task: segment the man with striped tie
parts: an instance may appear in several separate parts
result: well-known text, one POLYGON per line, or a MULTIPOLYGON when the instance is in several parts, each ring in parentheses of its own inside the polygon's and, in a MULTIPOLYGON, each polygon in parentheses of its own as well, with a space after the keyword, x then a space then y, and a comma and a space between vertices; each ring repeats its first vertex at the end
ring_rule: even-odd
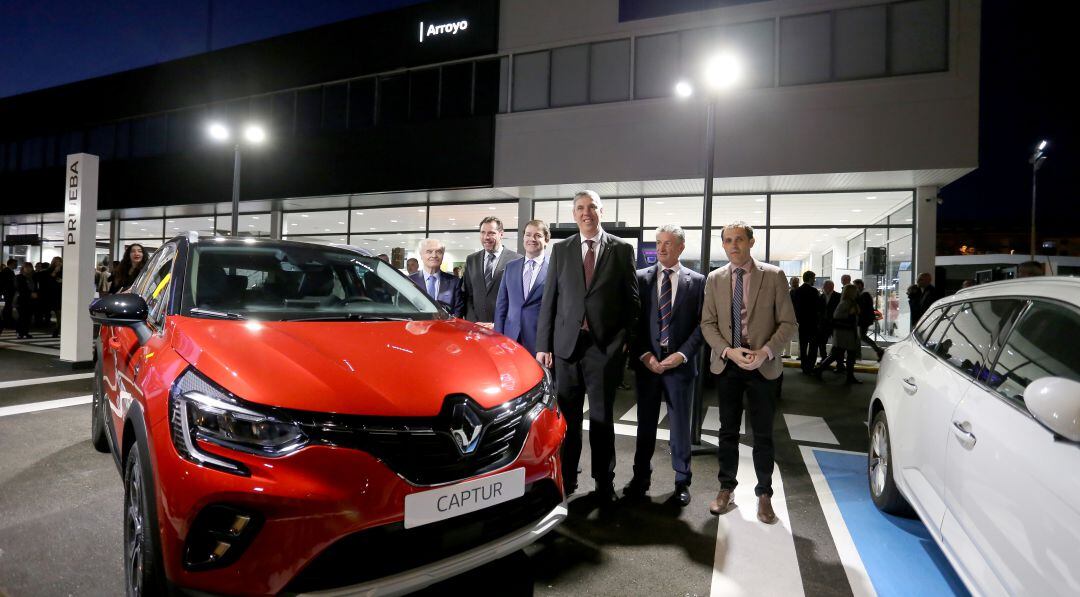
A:
POLYGON ((725 514, 733 507, 739 458, 739 438, 745 393, 748 421, 753 433, 753 459, 757 480, 755 494, 758 504, 757 518, 763 523, 774 524, 777 518, 771 504, 774 455, 772 432, 778 381, 782 373, 781 350, 789 343, 797 328, 795 316, 786 276, 780 268, 753 260, 749 253, 754 244, 753 228, 742 221, 723 227, 721 239, 730 264, 710 273, 706 283, 701 328, 705 340, 712 349, 710 369, 717 377, 720 426, 718 444, 720 492, 710 504, 710 512, 715 515, 725 514))
POLYGON ((638 428, 633 480, 625 487, 624 496, 627 500, 644 498, 650 485, 652 457, 654 453, 661 400, 667 403, 670 434, 669 442, 675 478, 675 491, 671 500, 683 507, 690 503, 691 459, 691 405, 698 365, 698 353, 703 341, 700 326, 705 277, 699 273, 680 265, 679 258, 685 247, 685 232, 677 225, 663 225, 655 231, 657 265, 636 271, 642 307, 632 354, 636 372, 638 428))

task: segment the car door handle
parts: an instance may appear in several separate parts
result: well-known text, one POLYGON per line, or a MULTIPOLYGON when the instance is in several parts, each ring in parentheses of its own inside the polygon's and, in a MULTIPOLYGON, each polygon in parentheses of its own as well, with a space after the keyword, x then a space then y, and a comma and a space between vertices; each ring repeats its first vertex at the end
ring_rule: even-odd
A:
POLYGON ((910 394, 914 394, 918 391, 918 387, 916 383, 914 377, 908 377, 901 380, 905 387, 905 391, 910 394))
POLYGON ((960 441, 966 448, 970 448, 975 445, 977 440, 976 436, 967 429, 968 423, 962 423, 958 421, 953 421, 953 432, 960 441))

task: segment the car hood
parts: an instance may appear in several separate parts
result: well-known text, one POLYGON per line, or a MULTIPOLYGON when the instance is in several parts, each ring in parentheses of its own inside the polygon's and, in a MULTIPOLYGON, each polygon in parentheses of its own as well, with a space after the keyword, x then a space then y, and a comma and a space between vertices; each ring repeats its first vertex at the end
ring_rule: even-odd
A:
POLYGON ((460 319, 401 322, 287 322, 226 321, 175 316, 173 345, 178 353, 208 378, 245 400, 264 405, 303 410, 356 415, 424 417, 437 415, 447 394, 466 394, 486 409, 523 394, 542 380, 542 370, 529 352, 508 338, 460 319))

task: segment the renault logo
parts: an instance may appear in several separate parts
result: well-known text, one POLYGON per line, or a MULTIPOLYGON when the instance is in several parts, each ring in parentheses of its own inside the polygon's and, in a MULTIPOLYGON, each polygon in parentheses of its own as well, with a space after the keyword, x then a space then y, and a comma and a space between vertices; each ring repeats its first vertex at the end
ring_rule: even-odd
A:
POLYGON ((464 455, 471 454, 477 448, 483 428, 480 418, 467 404, 458 404, 453 407, 451 419, 450 431, 460 452, 464 455))

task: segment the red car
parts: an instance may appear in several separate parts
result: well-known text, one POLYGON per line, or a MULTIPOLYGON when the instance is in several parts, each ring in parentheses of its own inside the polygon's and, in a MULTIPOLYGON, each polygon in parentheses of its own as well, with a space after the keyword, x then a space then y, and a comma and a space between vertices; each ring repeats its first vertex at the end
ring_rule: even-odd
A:
POLYGON ((91 434, 96 448, 112 452, 125 484, 124 530, 127 595, 157 594, 175 588, 229 594, 299 593, 342 588, 372 595, 413 590, 509 554, 537 539, 566 517, 558 451, 566 429, 547 375, 525 349, 506 338, 449 315, 395 268, 359 249, 292 242, 191 236, 174 238, 155 253, 128 293, 98 298, 89 310, 100 327, 91 434))

